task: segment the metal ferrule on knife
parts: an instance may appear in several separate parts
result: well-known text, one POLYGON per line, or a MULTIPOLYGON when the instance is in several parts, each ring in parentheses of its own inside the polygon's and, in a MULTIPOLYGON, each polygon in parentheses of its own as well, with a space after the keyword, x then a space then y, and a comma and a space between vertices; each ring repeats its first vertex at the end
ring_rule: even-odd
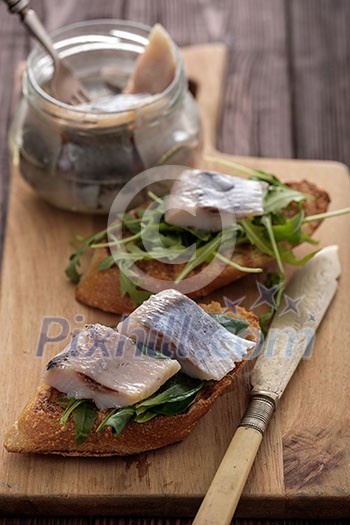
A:
POLYGON ((252 395, 250 403, 243 417, 239 426, 253 428, 257 430, 263 434, 266 429, 272 415, 276 407, 276 403, 270 395, 266 395, 262 393, 252 395))
POLYGON ((277 400, 281 397, 288 383, 311 341, 310 337, 314 335, 337 289, 337 280, 340 275, 340 265, 337 246, 330 246, 323 249, 294 274, 285 291, 285 298, 290 299, 286 305, 280 305, 276 312, 268 333, 254 367, 251 378, 252 392, 249 406, 227 449, 194 521, 192 525, 229 525, 262 441, 264 432, 275 409, 277 400))

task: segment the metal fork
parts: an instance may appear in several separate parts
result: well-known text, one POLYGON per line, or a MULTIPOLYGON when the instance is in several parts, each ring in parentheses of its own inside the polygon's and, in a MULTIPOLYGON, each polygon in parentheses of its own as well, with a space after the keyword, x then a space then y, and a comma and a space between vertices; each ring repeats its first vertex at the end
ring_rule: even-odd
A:
POLYGON ((50 84, 51 93, 56 99, 63 102, 74 106, 90 102, 90 97, 80 81, 68 66, 59 56, 47 32, 41 23, 34 10, 28 7, 29 0, 3 0, 8 6, 10 13, 17 13, 20 17, 22 22, 29 30, 32 36, 38 40, 52 58, 54 66, 54 72, 50 84))

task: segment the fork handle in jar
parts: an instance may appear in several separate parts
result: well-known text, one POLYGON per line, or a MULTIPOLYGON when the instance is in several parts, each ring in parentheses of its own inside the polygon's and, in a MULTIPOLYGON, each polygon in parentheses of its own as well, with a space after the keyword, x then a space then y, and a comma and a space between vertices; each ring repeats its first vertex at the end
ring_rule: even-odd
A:
POLYGON ((52 58, 55 65, 60 59, 46 30, 43 26, 34 10, 29 7, 29 0, 3 0, 8 6, 10 13, 16 13, 20 16, 21 20, 29 30, 32 36, 40 42, 40 43, 52 58))

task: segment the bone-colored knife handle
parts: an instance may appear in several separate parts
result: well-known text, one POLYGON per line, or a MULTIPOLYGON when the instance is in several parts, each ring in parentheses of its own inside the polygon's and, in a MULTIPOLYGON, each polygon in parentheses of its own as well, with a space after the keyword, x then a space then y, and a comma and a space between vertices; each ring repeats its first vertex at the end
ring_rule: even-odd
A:
POLYGON ((273 400, 263 395, 254 395, 246 413, 234 435, 204 499, 194 520, 192 525, 230 525, 234 513, 239 501, 263 437, 263 433, 274 410, 275 404, 273 400))

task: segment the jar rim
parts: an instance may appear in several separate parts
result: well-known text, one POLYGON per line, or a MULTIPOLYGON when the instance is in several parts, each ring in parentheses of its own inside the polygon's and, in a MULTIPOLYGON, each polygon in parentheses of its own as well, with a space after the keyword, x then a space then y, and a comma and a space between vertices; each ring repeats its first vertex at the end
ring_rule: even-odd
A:
MULTIPOLYGON (((36 93, 47 103, 52 107, 68 112, 67 119, 70 113, 72 118, 89 114, 94 118, 100 117, 105 118, 114 118, 133 111, 137 111, 149 108, 154 104, 160 101, 170 95, 180 80, 183 74, 182 59, 178 47, 172 39, 176 60, 176 68, 175 75, 172 81, 163 91, 158 94, 153 95, 135 108, 124 109, 108 111, 109 110, 89 109, 79 108, 79 106, 73 106, 60 101, 51 96, 44 90, 36 79, 33 69, 33 62, 39 53, 43 52, 48 55, 42 47, 38 45, 31 51, 27 58, 27 68, 25 74, 28 78, 36 93)), ((109 19, 95 19, 78 22, 64 26, 48 34, 53 39, 62 36, 66 33, 75 29, 93 27, 102 24, 113 26, 123 26, 130 29, 139 29, 144 30, 147 34, 143 37, 147 39, 152 27, 142 23, 126 20, 107 18, 109 19)), ((54 44, 58 44, 61 40, 57 40, 54 44)))

